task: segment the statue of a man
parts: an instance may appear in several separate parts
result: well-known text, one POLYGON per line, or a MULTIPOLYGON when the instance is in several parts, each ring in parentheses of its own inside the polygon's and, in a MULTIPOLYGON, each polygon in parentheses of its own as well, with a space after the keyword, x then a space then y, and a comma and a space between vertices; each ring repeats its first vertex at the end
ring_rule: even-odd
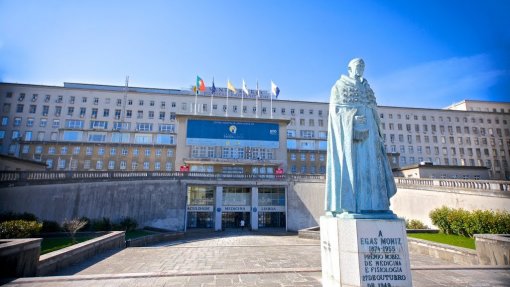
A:
POLYGON ((372 218, 394 216, 389 209, 390 199, 396 192, 396 188, 390 165, 388 161, 383 143, 374 93, 363 75, 365 65, 363 59, 355 58, 348 63, 349 76, 342 75, 332 88, 329 109, 326 188, 325 205, 325 210, 333 215, 368 217, 372 218))

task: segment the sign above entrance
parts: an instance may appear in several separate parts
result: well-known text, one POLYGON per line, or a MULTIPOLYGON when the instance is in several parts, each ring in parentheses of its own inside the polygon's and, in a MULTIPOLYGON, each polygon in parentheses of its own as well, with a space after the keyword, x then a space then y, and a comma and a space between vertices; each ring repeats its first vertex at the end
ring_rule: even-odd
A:
POLYGON ((238 121, 221 121, 197 120, 189 119, 187 123, 187 132, 186 145, 209 146, 238 147, 265 148, 279 148, 279 125, 271 123, 240 122, 238 121))
POLYGON ((187 211, 196 212, 212 212, 213 210, 213 206, 198 206, 194 205, 196 206, 187 206, 187 211))
POLYGON ((259 206, 259 212, 285 212, 285 206, 259 206))
POLYGON ((224 206, 223 209, 224 212, 250 212, 250 206, 224 206))

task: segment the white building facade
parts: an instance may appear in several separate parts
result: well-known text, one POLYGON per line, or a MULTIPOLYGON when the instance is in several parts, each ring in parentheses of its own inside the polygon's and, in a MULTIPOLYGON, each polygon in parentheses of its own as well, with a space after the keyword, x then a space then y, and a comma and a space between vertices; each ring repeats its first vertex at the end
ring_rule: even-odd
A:
MULTIPOLYGON (((0 153, 47 163, 49 170, 83 170, 170 171, 187 167, 190 171, 211 172, 273 174, 277 172, 312 174, 325 174, 328 109, 328 102, 312 102, 271 99, 269 93, 264 90, 258 98, 256 91, 250 91, 249 96, 239 93, 226 95, 226 88, 218 88, 214 96, 208 91, 197 96, 190 90, 160 89, 67 83, 62 86, 47 86, 23 84, 0 83, 1 120, 0 125, 0 153), (220 139, 212 133, 210 139, 188 138, 197 124, 203 128, 210 124, 214 127, 226 126, 231 130, 220 139), (255 134, 266 131, 272 135, 254 139, 255 134), (246 127, 245 134, 235 133, 246 127)), ((401 166, 425 162, 446 166, 487 166, 491 179, 510 179, 510 173, 510 103, 483 102, 467 100, 444 109, 430 109, 380 106, 379 111, 385 144, 388 153, 400 154, 397 164, 401 166)))

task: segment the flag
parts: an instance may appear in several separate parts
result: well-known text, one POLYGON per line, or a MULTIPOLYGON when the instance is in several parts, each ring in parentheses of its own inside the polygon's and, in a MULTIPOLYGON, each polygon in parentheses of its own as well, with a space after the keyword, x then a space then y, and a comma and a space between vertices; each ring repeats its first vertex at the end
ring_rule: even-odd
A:
POLYGON ((249 94, 247 86, 243 78, 243 85, 242 89, 246 94, 247 96, 249 94))
POLYGON ((258 80, 256 85, 257 93, 257 97, 260 98, 260 94, 258 80))
POLYGON ((227 88, 233 92, 234 93, 236 93, 236 89, 235 88, 228 79, 227 88))
POLYGON ((214 82, 214 78, 213 78, 211 90, 211 94, 213 95, 216 91, 216 88, 214 82))
POLYGON ((271 92, 273 96, 274 94, 275 98, 278 98, 279 92, 280 94, 280 89, 278 87, 275 83, 271 81, 271 92))
POLYGON ((196 81, 196 86, 198 90, 204 92, 206 90, 205 83, 198 75, 196 81))

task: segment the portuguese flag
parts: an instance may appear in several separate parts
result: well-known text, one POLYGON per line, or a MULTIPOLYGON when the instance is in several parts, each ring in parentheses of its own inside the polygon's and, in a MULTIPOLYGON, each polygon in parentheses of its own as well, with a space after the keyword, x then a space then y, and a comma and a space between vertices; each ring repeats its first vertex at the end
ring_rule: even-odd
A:
POLYGON ((196 87, 198 91, 200 91, 204 92, 206 90, 205 83, 199 76, 197 76, 196 83, 196 87))

